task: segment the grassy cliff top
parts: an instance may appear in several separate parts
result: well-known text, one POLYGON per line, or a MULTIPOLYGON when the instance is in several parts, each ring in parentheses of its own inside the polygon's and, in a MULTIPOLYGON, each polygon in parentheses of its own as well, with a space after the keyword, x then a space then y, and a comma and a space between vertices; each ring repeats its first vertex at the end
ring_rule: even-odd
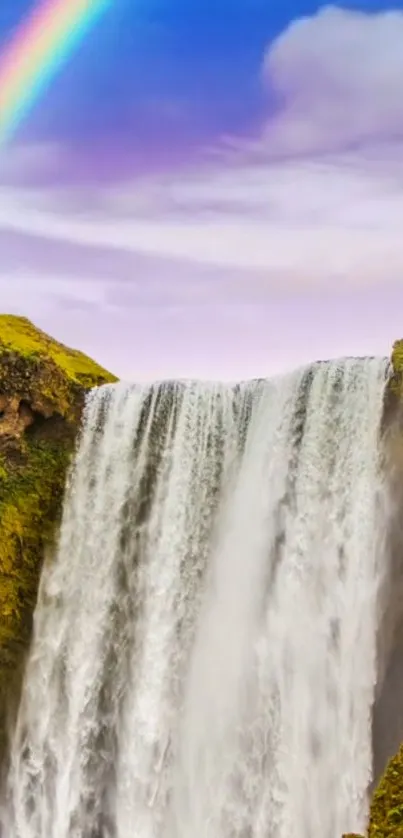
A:
POLYGON ((391 359, 393 368, 396 373, 403 373, 403 339, 399 339, 394 342, 393 346, 391 359))
POLYGON ((82 386, 93 387, 97 382, 104 383, 117 381, 116 377, 111 374, 81 352, 67 347, 47 335, 35 326, 25 317, 12 315, 0 315, 0 356, 5 353, 17 353, 28 360, 35 358, 42 359, 50 359, 64 372, 68 379, 82 386))
POLYGON ((117 378, 81 352, 69 348, 50 337, 32 324, 27 318, 13 315, 0 315, 0 393, 10 398, 15 396, 29 403, 34 410, 46 417, 56 413, 67 418, 72 418, 77 408, 77 395, 99 385, 116 382, 117 378))
POLYGON ((17 706, 22 673, 22 661, 32 633, 32 617, 36 601, 40 572, 46 551, 53 544, 61 511, 66 476, 80 424, 86 393, 92 387, 116 381, 115 377, 82 353, 68 348, 45 334, 24 317, 0 314, 0 634, 0 763, 6 747, 7 710, 17 706))

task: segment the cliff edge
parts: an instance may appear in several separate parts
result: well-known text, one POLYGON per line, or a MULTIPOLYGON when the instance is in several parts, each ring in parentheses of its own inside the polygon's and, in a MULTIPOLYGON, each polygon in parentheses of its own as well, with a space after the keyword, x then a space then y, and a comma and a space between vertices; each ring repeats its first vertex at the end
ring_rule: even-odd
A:
POLYGON ((67 348, 42 332, 24 317, 0 315, 0 739, 4 721, 4 715, 10 692, 18 683, 23 657, 31 636, 32 620, 43 558, 51 542, 60 511, 67 468, 79 425, 86 392, 94 386, 116 381, 115 377, 80 352, 67 348))

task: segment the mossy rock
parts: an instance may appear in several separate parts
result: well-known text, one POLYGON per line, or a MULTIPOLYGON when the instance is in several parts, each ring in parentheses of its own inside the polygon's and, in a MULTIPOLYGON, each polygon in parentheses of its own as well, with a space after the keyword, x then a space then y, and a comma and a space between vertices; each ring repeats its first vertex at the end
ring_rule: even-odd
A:
POLYGON ((393 369, 395 374, 403 377, 403 339, 399 339, 394 342, 392 351, 391 360, 393 369))
POLYGON ((403 338, 394 342, 390 359, 391 363, 391 372, 385 392, 383 425, 386 430, 393 423, 403 426, 403 412, 402 408, 403 398, 403 338))
POLYGON ((67 348, 38 329, 27 318, 8 315, 0 315, 0 391, 4 396, 19 394, 31 407, 45 417, 57 414, 67 419, 76 419, 80 412, 82 392, 98 385, 117 379, 81 352, 67 348))
POLYGON ((370 813, 369 830, 368 834, 369 838, 403 838, 403 745, 396 756, 390 760, 383 776, 373 796, 370 813))
POLYGON ((43 558, 53 539, 60 513, 66 475, 79 425, 86 392, 95 386, 116 381, 115 377, 80 352, 69 349, 46 335, 24 317, 0 315, 0 736, 4 725, 4 713, 10 691, 10 686, 18 675, 31 635, 32 621, 43 558))

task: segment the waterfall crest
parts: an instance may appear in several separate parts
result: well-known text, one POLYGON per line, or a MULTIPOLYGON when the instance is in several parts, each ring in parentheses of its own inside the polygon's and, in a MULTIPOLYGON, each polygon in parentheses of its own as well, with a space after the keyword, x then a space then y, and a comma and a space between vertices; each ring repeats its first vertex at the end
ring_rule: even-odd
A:
POLYGON ((2 821, 7 838, 335 838, 350 830, 364 831, 372 769, 371 724, 376 679, 377 595, 383 568, 379 434, 387 362, 372 359, 319 363, 282 378, 234 386, 184 383, 143 386, 109 385, 89 394, 81 438, 67 490, 57 556, 43 571, 34 625, 34 634, 12 746, 2 821))

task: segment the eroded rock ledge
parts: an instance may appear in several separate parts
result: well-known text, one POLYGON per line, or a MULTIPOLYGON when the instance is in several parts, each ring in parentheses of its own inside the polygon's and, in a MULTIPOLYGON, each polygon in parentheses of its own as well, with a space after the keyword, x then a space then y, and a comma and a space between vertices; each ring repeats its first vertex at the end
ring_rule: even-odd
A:
POLYGON ((86 390, 117 379, 81 353, 64 347, 33 326, 26 318, 0 314, 0 739, 4 732, 5 715, 11 693, 15 697, 25 651, 29 642, 41 567, 47 548, 51 543, 60 511, 66 473, 80 421, 86 390))

